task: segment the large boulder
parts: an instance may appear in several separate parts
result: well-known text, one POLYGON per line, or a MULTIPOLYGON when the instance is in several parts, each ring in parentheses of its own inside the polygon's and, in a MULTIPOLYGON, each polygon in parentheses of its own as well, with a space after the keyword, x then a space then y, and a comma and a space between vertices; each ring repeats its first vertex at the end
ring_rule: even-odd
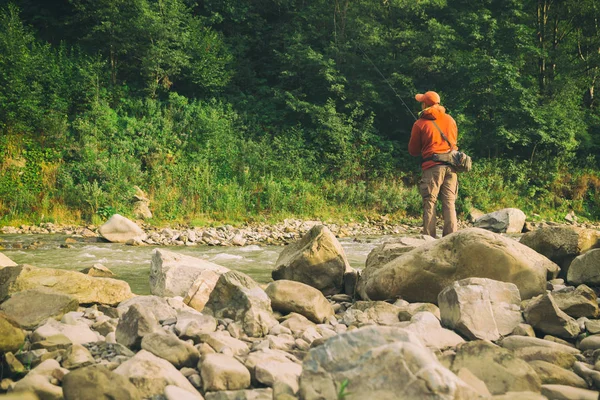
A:
POLYGON ((1 253, 0 254, 0 268, 6 267, 9 266, 15 266, 18 264, 16 263, 5 255, 1 253))
POLYGON ((425 244, 377 268, 364 268, 358 287, 358 292, 363 299, 382 300, 400 297, 410 302, 422 302, 437 303, 437 298, 440 292, 455 281, 472 277, 488 278, 499 281, 513 283, 518 287, 522 299, 527 299, 545 292, 547 278, 554 278, 560 269, 557 265, 538 253, 514 240, 480 228, 468 228, 444 237, 434 242, 425 244))
POLYGON ((521 233, 525 224, 526 216, 524 212, 515 208, 506 208, 478 217, 474 222, 474 226, 480 228, 492 231, 498 233, 521 233))
POLYGON ((248 336, 255 337, 260 337, 266 335, 272 326, 276 325, 277 323, 272 314, 271 302, 268 296, 262 288, 250 277, 240 272, 234 271, 230 271, 222 274, 214 288, 206 305, 204 311, 212 315, 216 318, 230 318, 241 323, 242 329, 248 336))
POLYGON ((109 278, 97 278, 74 271, 46 268, 39 268, 28 265, 21 265, 13 267, 7 267, 0 269, 0 301, 15 293, 31 289, 49 288, 56 292, 71 295, 81 304, 98 304, 115 305, 134 296, 127 282, 109 278))
POLYGON ((438 294, 438 302, 442 323, 446 327, 456 330, 469 339, 485 339, 493 341, 509 334, 523 321, 520 306, 521 299, 516 285, 483 278, 470 278, 455 282, 438 294))
MULTIPOLYGON (((196 292, 200 290, 204 293, 209 295, 220 275, 230 270, 229 269, 199 258, 184 255, 161 249, 155 249, 152 258, 150 272, 150 289, 152 294, 160 296, 171 297, 179 296, 184 297, 188 296, 188 302, 196 296, 196 292), (197 289, 189 296, 188 293, 193 286, 197 289)), ((193 301, 199 304, 199 298, 193 301)))
POLYGON ((57 292, 44 288, 27 290, 13 294, 9 299, 0 305, 0 310, 4 312, 11 317, 22 327, 26 329, 34 329, 49 318, 53 318, 59 320, 65 314, 71 311, 77 311, 79 304, 74 296, 57 292))
POLYGON ((132 349, 138 349, 141 347, 142 339, 148 334, 161 331, 161 327, 156 318, 150 311, 137 304, 133 304, 128 310, 120 319, 115 332, 116 342, 132 349))
POLYGON ((584 317, 595 318, 597 317, 599 311, 597 295, 594 290, 587 286, 582 284, 575 288, 568 286, 560 290, 552 292, 554 299, 560 310, 564 312, 571 317, 576 318, 584 317))
POLYGON ((145 350, 141 350, 133 357, 121 364, 114 372, 128 378, 131 383, 137 388, 142 398, 159 397, 163 395, 166 386, 171 385, 177 386, 193 394, 199 393, 181 372, 176 369, 172 364, 167 361, 160 358, 145 350))
POLYGON ((600 247, 600 231, 569 226, 548 226, 526 233, 521 237, 520 242, 553 261, 561 267, 562 271, 562 275, 567 276, 569 267, 574 258, 587 251, 594 248, 600 247))
POLYGON ((146 236, 145 232, 134 222, 118 214, 114 214, 109 220, 98 229, 98 231, 102 237, 111 242, 116 243, 125 243, 131 240, 144 240, 146 236))
POLYGON ((102 365, 94 365, 86 367, 80 368, 69 373, 63 379, 62 386, 65 400, 110 400, 114 399, 131 400, 136 400, 141 399, 138 389, 126 378, 121 375, 114 372, 102 365))
POLYGON ((157 320, 161 323, 166 320, 177 317, 177 311, 168 304, 167 300, 162 297, 149 295, 147 296, 137 296, 123 302, 118 305, 117 310, 120 316, 124 315, 132 305, 137 304, 154 315, 157 320))
POLYGON ((141 342, 141 348, 159 357, 168 361, 180 370, 183 367, 195 367, 199 359, 199 351, 191 344, 178 338, 174 333, 157 331, 145 335, 141 342))
POLYGON ((338 399, 340 393, 347 391, 352 398, 361 399, 395 400, 428 398, 445 399, 475 399, 479 397, 477 393, 439 363, 431 351, 422 345, 416 335, 401 328, 369 326, 344 333, 329 339, 322 345, 311 349, 304 360, 300 383, 299 397, 306 400, 327 399, 338 399), (341 385, 347 385, 344 390, 341 385))
POLYGON ((571 263, 568 269, 567 276, 567 281, 574 285, 586 284, 592 286, 600 286, 600 249, 593 249, 576 257, 571 263))
POLYGON ((295 312, 305 316, 312 321, 316 323, 322 323, 335 314, 332 306, 322 293, 318 290, 305 284, 298 282, 286 280, 279 280, 269 284, 265 290, 270 299, 273 310, 285 313, 295 312))
POLYGON ((465 342, 457 347, 456 354, 451 361, 450 369, 457 374, 464 367, 485 383, 490 392, 495 395, 513 391, 524 391, 539 392, 541 388, 541 381, 534 369, 526 362, 516 357, 511 351, 495 345, 487 341, 478 340, 470 342, 465 342))
POLYGON ((316 225, 307 232, 300 240, 285 247, 278 257, 275 268, 272 272, 272 278, 276 280, 285 279, 304 283, 321 291, 326 295, 339 293, 344 291, 344 275, 353 271, 349 264, 342 246, 329 229, 322 225, 316 225))
POLYGON ((580 332, 580 327, 576 320, 560 310, 551 293, 548 293, 537 297, 528 302, 523 312, 526 322, 541 332, 567 339, 574 339, 580 332))
POLYGON ((418 247, 429 242, 435 241, 435 239, 428 235, 423 235, 416 237, 403 237, 397 238, 384 242, 373 249, 368 255, 366 261, 366 267, 371 268, 383 265, 405 253, 410 251, 417 247, 418 247))
POLYGON ((6 314, 0 312, 0 353, 16 352, 23 346, 25 339, 25 335, 19 324, 6 314))
POLYGON ((453 331, 442 327, 439 320, 431 312, 419 312, 412 317, 409 324, 405 329, 416 334, 420 341, 427 347, 433 350, 443 350, 447 348, 452 348, 464 342, 464 339, 453 331))
MULTIPOLYGON (((31 336, 32 343, 51 341, 59 335, 64 335, 71 343, 83 344, 97 342, 99 339, 98 334, 90 329, 89 325, 82 322, 79 322, 75 324, 68 324, 62 323, 53 319, 48 319, 45 324, 42 325, 35 330, 31 336)), ((64 344, 64 339, 59 341, 64 344)))
POLYGON ((204 392, 214 391, 237 390, 249 388, 251 381, 250 371, 239 361, 234 357, 224 354, 207 354, 198 367, 201 374, 204 392))

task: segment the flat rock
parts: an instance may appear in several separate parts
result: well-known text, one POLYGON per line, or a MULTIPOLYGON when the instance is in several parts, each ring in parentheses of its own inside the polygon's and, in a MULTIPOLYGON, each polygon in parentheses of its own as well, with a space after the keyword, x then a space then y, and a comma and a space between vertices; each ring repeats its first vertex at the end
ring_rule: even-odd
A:
POLYGON ((44 322, 49 318, 59 319, 68 312, 77 310, 79 304, 77 300, 74 296, 57 292, 53 290, 45 288, 27 290, 13 294, 9 299, 0 305, 0 309, 18 323, 21 327, 32 330, 44 322))
POLYGON ((142 339, 141 344, 141 348, 159 357, 168 361, 178 369, 185 367, 195 367, 199 359, 199 352, 194 346, 187 342, 179 339, 177 336, 171 333, 159 332, 154 332, 145 335, 142 339))
POLYGON ((585 380, 575 373, 569 370, 547 362, 537 360, 539 361, 530 361, 529 365, 533 367, 541 380, 542 384, 558 384, 587 389, 588 386, 585 380))
POLYGON ((285 314, 292 312, 298 313, 305 316, 310 320, 316 323, 322 323, 335 314, 332 306, 325 297, 322 292, 304 283, 287 280, 279 280, 269 284, 265 290, 271 301, 271 306, 273 310, 281 312, 285 314))
POLYGON ((125 400, 136 400, 141 399, 140 393, 134 385, 125 377, 110 370, 107 367, 100 365, 91 366, 80 368, 65 375, 62 384, 65 400, 110 400, 114 399, 125 400))
POLYGON ((542 385, 541 390, 541 394, 545 396, 549 399, 562 400, 598 400, 598 392, 591 390, 573 387, 562 385, 548 384, 546 385, 542 385))
POLYGON ((552 292, 553 298, 559 309, 568 315, 573 318, 588 317, 593 318, 598 315, 598 301, 596 293, 589 287, 584 284, 580 284, 577 288, 570 287, 570 286, 560 290, 552 292))
POLYGON ((201 373, 204 391, 238 390, 248 388, 251 382, 250 373, 247 368, 234 357, 223 354, 215 354, 207 354, 198 367, 201 373))
POLYGON ((168 319, 177 317, 177 311, 168 304, 167 300, 160 296, 148 295, 143 296, 137 296, 122 302, 117 306, 117 310, 120 316, 125 314, 133 304, 137 304, 146 310, 152 313, 158 321, 160 323, 168 319))

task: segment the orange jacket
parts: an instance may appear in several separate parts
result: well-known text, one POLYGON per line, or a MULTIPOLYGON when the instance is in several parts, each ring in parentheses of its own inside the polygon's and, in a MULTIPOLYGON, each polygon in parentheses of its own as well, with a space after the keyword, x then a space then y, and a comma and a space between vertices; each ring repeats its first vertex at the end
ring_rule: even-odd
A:
MULTIPOLYGON (((435 153, 442 153, 447 152, 451 149, 447 142, 443 139, 439 131, 432 121, 434 120, 452 144, 454 149, 459 148, 456 146, 458 133, 456 122, 450 115, 446 114, 444 106, 437 104, 423 110, 419 118, 412 127, 411 136, 408 147, 409 153, 414 156, 421 156, 425 158, 431 157, 435 153)), ((441 163, 429 160, 422 163, 422 169, 425 170, 441 163)))

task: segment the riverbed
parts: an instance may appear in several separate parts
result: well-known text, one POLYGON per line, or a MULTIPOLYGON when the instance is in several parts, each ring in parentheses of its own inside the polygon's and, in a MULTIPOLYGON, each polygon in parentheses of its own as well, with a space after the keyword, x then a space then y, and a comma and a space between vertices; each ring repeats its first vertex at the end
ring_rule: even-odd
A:
MULTIPOLYGON (((116 278, 121 279, 129 283, 133 292, 141 295, 150 294, 149 275, 152 255, 154 248, 164 248, 174 252, 204 259, 231 269, 245 273, 260 283, 268 283, 271 279, 271 273, 284 246, 253 245, 238 247, 231 247, 200 245, 192 246, 134 246, 96 241, 87 241, 83 238, 75 238, 65 235, 48 234, 44 235, 0 235, 0 251, 18 264, 28 264, 42 268, 52 268, 74 270, 78 271, 96 264, 102 264, 116 274, 116 278)), ((352 268, 363 269, 368 254, 373 248, 392 236, 380 236, 344 238, 339 240, 352 268)))

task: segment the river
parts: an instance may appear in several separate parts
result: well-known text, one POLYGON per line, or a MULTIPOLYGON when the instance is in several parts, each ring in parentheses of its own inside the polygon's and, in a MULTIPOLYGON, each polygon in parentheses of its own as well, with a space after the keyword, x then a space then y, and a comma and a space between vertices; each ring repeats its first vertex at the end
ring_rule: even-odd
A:
MULTIPOLYGON (((82 238, 72 238, 77 242, 68 244, 68 248, 61 247, 70 236, 62 235, 0 235, 0 251, 18 264, 29 264, 37 267, 76 270, 87 268, 99 263, 109 268, 117 277, 129 283, 133 292, 141 295, 150 294, 149 281, 149 274, 153 249, 160 246, 130 246, 119 244, 100 242, 87 242, 82 238)), ((260 283, 268 283, 271 279, 271 272, 284 246, 261 246, 255 245, 240 247, 220 247, 200 245, 198 246, 162 247, 174 252, 208 260, 215 263, 247 274, 260 283)), ((376 246, 384 241, 389 240, 392 236, 372 236, 374 237, 344 238, 340 240, 350 264, 353 268, 363 268, 368 254, 376 246)))

